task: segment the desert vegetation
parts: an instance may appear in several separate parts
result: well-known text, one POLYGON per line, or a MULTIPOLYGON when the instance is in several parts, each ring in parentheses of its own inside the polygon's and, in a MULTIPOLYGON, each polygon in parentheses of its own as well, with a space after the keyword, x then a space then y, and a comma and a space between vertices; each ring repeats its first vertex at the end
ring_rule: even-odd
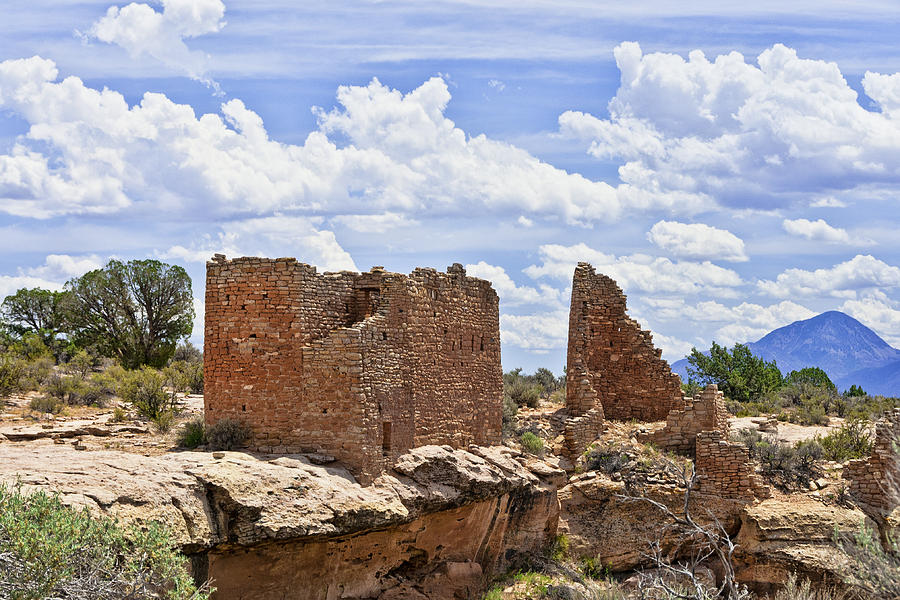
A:
POLYGON ((170 600, 206 600, 212 590, 205 584, 198 589, 190 575, 186 559, 175 551, 169 532, 160 523, 150 522, 141 528, 135 526, 125 527, 110 518, 93 516, 85 509, 77 509, 64 505, 58 497, 40 491, 26 494, 19 487, 0 486, 0 597, 15 600, 37 600, 47 598, 90 598, 100 600, 130 598, 164 598, 170 600))
POLYGON ((178 393, 201 393, 203 389, 202 352, 183 340, 192 330, 194 315, 190 280, 182 268, 152 260, 112 261, 104 267, 70 280, 62 291, 24 288, 5 298, 0 306, 0 401, 12 394, 29 394, 29 408, 38 414, 61 414, 72 408, 86 406, 102 408, 117 398, 139 418, 150 421, 163 432, 171 428, 179 408, 178 393))

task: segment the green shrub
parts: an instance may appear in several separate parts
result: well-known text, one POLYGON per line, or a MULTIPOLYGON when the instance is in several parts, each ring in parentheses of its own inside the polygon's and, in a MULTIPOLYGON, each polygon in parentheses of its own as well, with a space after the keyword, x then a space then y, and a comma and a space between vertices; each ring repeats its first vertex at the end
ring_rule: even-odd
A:
POLYGON ((515 380, 511 385, 505 387, 505 394, 514 402, 519 406, 527 406, 531 408, 537 407, 541 396, 541 387, 536 384, 530 384, 520 378, 515 380))
POLYGON ((824 398, 819 397, 804 399, 800 407, 796 413, 794 422, 804 425, 827 425, 829 421, 827 414, 827 408, 824 398))
POLYGON ((95 367, 97 363, 96 357, 91 356, 86 350, 82 349, 75 353, 66 365, 66 370, 73 375, 77 375, 80 379, 84 380, 87 376, 95 367))
POLYGON ((32 410, 42 413, 59 414, 65 409, 65 403, 60 399, 53 396, 39 396, 34 398, 30 401, 29 406, 32 410))
POLYGON ((110 395, 115 395, 122 396, 126 382, 129 378, 130 372, 126 370, 117 363, 105 369, 99 373, 93 373, 90 378, 91 382, 97 385, 103 389, 110 395))
POLYGON ((871 454, 873 446, 873 442, 870 434, 868 421, 857 418, 850 418, 837 430, 824 437, 817 437, 817 440, 823 449, 824 457, 828 460, 843 462, 847 460, 864 458, 871 454))
POLYGON ((628 463, 630 459, 629 456, 616 447, 609 445, 595 445, 591 446, 585 454, 585 469, 589 470, 600 471, 610 474, 620 471, 624 465, 628 463))
POLYGON ((204 381, 203 362, 174 361, 164 370, 166 375, 175 391, 196 394, 203 393, 204 385, 204 381))
POLYGON ((212 450, 231 450, 235 448, 242 447, 250 436, 251 432, 250 428, 244 423, 238 420, 227 418, 223 418, 206 428, 206 433, 207 447, 212 450))
POLYGON ((189 448, 195 448, 205 442, 205 425, 202 418, 198 417, 185 423, 179 431, 177 438, 177 442, 180 447, 189 448))
POLYGON ((176 411, 176 397, 165 388, 166 380, 165 376, 159 371, 150 367, 144 367, 139 370, 128 372, 119 388, 119 395, 127 402, 132 405, 141 417, 156 422, 164 413, 176 411))
POLYGON ((835 533, 835 541, 849 560, 850 567, 845 569, 846 581, 859 592, 859 597, 876 600, 895 600, 900 597, 900 544, 894 539, 888 539, 886 547, 882 545, 877 531, 870 529, 863 521, 854 534, 835 533))
POLYGON ((564 389, 565 381, 565 376, 555 377, 551 371, 545 368, 541 368, 531 375, 522 374, 522 368, 517 368, 503 374, 504 395, 519 406, 537 407, 540 399, 544 397, 549 397, 553 392, 564 389))
POLYGON ((579 571, 586 577, 593 580, 605 580, 609 575, 609 569, 604 566, 598 557, 585 557, 581 559, 579 566, 579 571))
POLYGON ((161 433, 166 433, 174 426, 176 415, 173 411, 169 410, 160 413, 155 417, 150 420, 154 425, 157 431, 161 433))
POLYGON ((503 396, 502 415, 502 431, 505 436, 512 435, 517 424, 517 420, 516 416, 518 411, 518 406, 509 396, 505 395, 503 396))
POLYGON ((114 409, 113 414, 109 422, 123 422, 127 420, 128 416, 126 411, 120 407, 116 406, 114 409))
POLYGON ((550 558, 553 560, 558 562, 567 559, 569 555, 570 542, 568 536, 565 534, 558 534, 555 539, 550 551, 550 558))
POLYGON ((519 440, 524 451, 531 454, 538 455, 542 453, 544 448, 544 444, 540 437, 529 431, 522 434, 519 440))
POLYGON ((0 398, 5 398, 12 394, 21 390, 22 386, 22 381, 25 370, 25 361, 11 353, 7 352, 0 355, 0 398))
POLYGON ((38 390, 45 381, 49 378, 54 366, 54 362, 52 358, 44 356, 30 361, 25 361, 20 386, 22 390, 38 390))
POLYGON ((129 598, 165 598, 169 600, 206 600, 211 592, 205 588, 198 590, 190 576, 186 559, 174 550, 174 543, 165 527, 151 521, 144 531, 134 526, 126 529, 107 517, 94 517, 85 509, 77 510, 63 505, 58 497, 39 492, 26 495, 17 488, 8 488, 0 483, 0 597, 16 600, 40 600, 46 598, 88 598, 102 600, 129 598))
POLYGON ((77 394, 77 382, 73 378, 54 373, 45 381, 41 388, 42 393, 57 399, 68 404, 76 404, 72 401, 72 396, 77 394))
POLYGON ((762 472, 768 480, 783 490, 802 489, 808 488, 810 481, 822 475, 819 463, 824 453, 821 446, 815 440, 802 441, 793 446, 781 443, 768 444, 764 442, 758 447, 756 453, 761 465, 762 472))

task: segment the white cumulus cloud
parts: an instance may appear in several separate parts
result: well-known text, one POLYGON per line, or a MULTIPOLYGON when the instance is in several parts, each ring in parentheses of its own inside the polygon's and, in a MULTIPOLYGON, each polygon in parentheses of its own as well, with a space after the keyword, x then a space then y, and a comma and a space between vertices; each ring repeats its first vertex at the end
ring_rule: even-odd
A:
POLYGON ((321 219, 312 218, 275 216, 235 221, 224 225, 215 237, 207 235, 196 243, 189 246, 175 245, 160 253, 160 258, 181 260, 187 262, 204 262, 212 258, 213 254, 220 253, 230 257, 243 256, 291 256, 318 267, 323 271, 358 270, 352 258, 338 243, 333 232, 318 229, 321 219))
POLYGON ((647 234, 648 240, 678 258, 717 260, 733 262, 745 262, 749 260, 745 252, 743 240, 727 230, 719 229, 702 223, 688 224, 672 221, 663 220, 656 223, 647 234))
POLYGON ((626 292, 635 291, 647 294, 668 293, 689 294, 710 293, 725 297, 737 295, 734 288, 743 285, 743 281, 735 271, 718 266, 710 262, 672 261, 666 258, 637 254, 618 257, 600 252, 582 243, 571 246, 551 244, 539 246, 539 255, 543 263, 529 266, 523 271, 533 278, 550 277, 571 281, 576 264, 581 261, 590 262, 597 271, 613 278, 626 292))
POLYGON ((464 265, 468 275, 481 278, 490 281, 500 297, 501 310, 510 307, 533 304, 545 305, 562 308, 567 302, 568 298, 564 290, 543 283, 537 287, 517 285, 507 273, 503 267, 489 264, 483 261, 477 263, 464 265))
POLYGON ((785 219, 782 224, 785 231, 792 235, 805 238, 809 240, 837 244, 850 244, 851 240, 849 235, 845 229, 841 228, 836 228, 830 225, 824 219, 819 219, 815 221, 800 218, 795 220, 785 219))
POLYGON ((20 267, 14 275, 0 275, 0 300, 22 288, 41 288, 55 291, 62 289, 66 281, 72 278, 80 276, 87 272, 102 267, 101 257, 95 255, 81 256, 75 256, 63 254, 50 254, 45 257, 43 264, 31 267, 20 267))
POLYGON ((184 40, 220 31, 224 25, 225 4, 220 0, 162 0, 163 12, 157 12, 150 4, 132 2, 124 7, 110 6, 105 15, 94 23, 84 36, 122 47, 133 57, 150 56, 171 68, 218 89, 217 84, 207 76, 209 57, 203 52, 189 49, 184 40))
POLYGON ((500 315, 500 321, 501 339, 503 344, 514 346, 540 354, 565 347, 568 335, 568 310, 559 310, 540 314, 520 315, 500 315))
POLYGON ((443 114, 451 97, 445 80, 434 77, 405 95, 374 80, 367 86, 341 86, 337 93, 339 108, 317 111, 319 126, 301 145, 282 144, 270 138, 261 118, 236 98, 221 105, 221 114, 196 115, 190 106, 175 103, 162 94, 146 93, 138 105, 130 106, 117 91, 91 89, 75 76, 58 81, 55 63, 37 57, 0 62, 0 108, 22 117, 30 126, 27 134, 18 138, 10 152, 0 157, 0 210, 13 214, 41 218, 67 214, 112 213, 124 210, 165 211, 173 216, 201 212, 207 217, 260 216, 278 211, 344 214, 402 213, 413 219, 417 216, 526 213, 551 215, 572 224, 619 219, 624 205, 615 188, 551 166, 518 147, 479 135, 470 138, 443 114))
POLYGON ((761 291, 776 297, 815 296, 825 297, 829 296, 856 299, 859 292, 875 289, 895 288, 900 286, 900 268, 888 264, 870 255, 857 255, 851 259, 828 268, 815 269, 811 271, 797 268, 790 268, 778 275, 775 280, 763 280, 758 282, 758 286, 761 291))
POLYGON ((880 290, 874 290, 859 299, 845 301, 840 310, 855 318, 875 331, 894 347, 900 347, 900 306, 880 290))
POLYGON ((621 74, 620 88, 608 105, 609 119, 570 110, 558 117, 562 134, 589 142, 588 152, 598 158, 623 161, 618 171, 624 187, 630 186, 636 196, 646 198, 680 198, 679 212, 694 212, 708 203, 745 208, 771 209, 806 200, 810 195, 824 197, 852 190, 896 190, 900 185, 900 120, 895 118, 900 102, 900 75, 865 74, 862 86, 881 111, 865 109, 835 63, 799 57, 796 51, 779 43, 761 53, 753 65, 736 51, 709 59, 699 50, 689 52, 687 59, 672 53, 644 53, 637 43, 625 42, 613 51, 621 74))

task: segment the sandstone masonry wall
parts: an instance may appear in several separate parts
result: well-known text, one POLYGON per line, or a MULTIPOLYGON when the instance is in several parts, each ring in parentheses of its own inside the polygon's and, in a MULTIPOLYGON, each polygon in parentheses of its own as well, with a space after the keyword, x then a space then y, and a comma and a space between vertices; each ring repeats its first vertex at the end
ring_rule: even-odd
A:
POLYGON ((315 268, 292 259, 243 258, 228 260, 218 254, 207 266, 205 353, 205 405, 208 424, 226 417, 242 420, 252 428, 250 448, 264 453, 323 452, 342 460, 363 483, 368 483, 408 449, 425 444, 446 444, 456 448, 500 443, 502 403, 498 297, 488 282, 467 276, 459 264, 442 273, 432 269, 417 269, 407 276, 374 268, 368 273, 317 273, 315 268))
POLYGON ((723 393, 718 390, 717 385, 711 383, 701 393, 697 395, 683 408, 675 408, 666 416, 666 426, 650 435, 645 441, 651 442, 663 449, 691 456, 695 454, 696 440, 699 433, 705 431, 721 432, 723 439, 727 437, 729 429, 728 416, 723 393))
POLYGON ((700 491, 725 498, 742 499, 767 498, 771 496, 771 490, 756 473, 750 460, 749 450, 742 445, 726 442, 722 431, 704 431, 696 434, 696 452, 695 467, 700 476, 700 491))
POLYGON ((873 451, 870 458, 850 461, 844 468, 843 477, 850 481, 850 493, 862 506, 865 511, 880 517, 886 516, 900 505, 900 409, 894 409, 876 424, 876 434, 873 451))
POLYGON ((596 272, 590 264, 582 262, 575 268, 570 310, 567 368, 567 407, 571 415, 580 416, 594 409, 598 398, 606 419, 655 421, 664 419, 671 409, 684 407, 679 377, 672 373, 667 362, 661 358, 661 350, 654 348, 650 332, 643 330, 637 322, 627 316, 625 295, 612 279, 596 272))

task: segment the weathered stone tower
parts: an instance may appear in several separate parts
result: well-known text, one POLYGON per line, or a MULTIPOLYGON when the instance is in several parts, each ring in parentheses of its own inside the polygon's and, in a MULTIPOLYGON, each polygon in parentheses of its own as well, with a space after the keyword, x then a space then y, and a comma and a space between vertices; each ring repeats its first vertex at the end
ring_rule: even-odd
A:
POLYGON ((408 275, 390 273, 377 266, 367 273, 317 273, 315 267, 289 259, 238 258, 230 261, 220 254, 207 264, 205 350, 205 404, 207 424, 228 417, 245 421, 252 429, 250 449, 269 453, 316 452, 331 454, 348 466, 361 482, 368 483, 391 465, 396 457, 410 448, 428 444, 446 444, 460 449, 473 444, 488 445, 501 442, 502 398, 498 298, 488 281, 466 276, 463 266, 455 264, 444 273, 421 268, 408 275))
POLYGON ((596 272, 590 264, 582 262, 575 269, 573 281, 570 311, 567 363, 567 407, 571 416, 581 420, 570 420, 566 438, 572 437, 569 447, 581 445, 594 439, 602 426, 602 419, 656 421, 665 419, 670 410, 684 407, 679 377, 672 373, 668 363, 661 358, 661 350, 654 348, 650 332, 642 330, 637 322, 627 316, 626 297, 612 279, 596 272))

